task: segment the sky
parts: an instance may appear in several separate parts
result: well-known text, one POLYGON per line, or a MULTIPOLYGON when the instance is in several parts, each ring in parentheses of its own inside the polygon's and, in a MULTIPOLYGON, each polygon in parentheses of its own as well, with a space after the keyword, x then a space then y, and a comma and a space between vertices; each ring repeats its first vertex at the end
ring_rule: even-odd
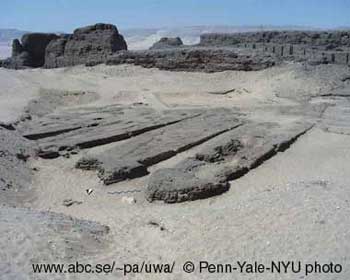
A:
POLYGON ((350 26, 350 0, 0 0, 1 15, 0 20, 0 28, 15 28, 28 31, 57 32, 70 32, 78 27, 99 22, 112 23, 122 29, 133 28, 150 28, 204 25, 228 25, 243 26, 270 25, 285 26, 289 25, 329 28, 350 26))

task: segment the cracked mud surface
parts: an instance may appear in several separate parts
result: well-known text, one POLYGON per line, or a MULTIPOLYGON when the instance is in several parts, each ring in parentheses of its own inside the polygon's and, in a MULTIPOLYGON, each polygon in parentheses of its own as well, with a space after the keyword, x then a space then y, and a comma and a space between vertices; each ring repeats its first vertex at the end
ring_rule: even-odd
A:
MULTIPOLYGON (((245 73, 230 71, 212 74, 194 73, 172 73, 127 66, 76 67, 67 69, 18 71, 12 74, 5 95, 13 88, 28 90, 27 102, 4 107, 12 118, 0 118, 0 160, 1 212, 0 227, 3 232, 0 242, 6 249, 0 260, 5 266, 5 279, 26 279, 27 266, 44 254, 46 259, 56 263, 82 259, 94 262, 141 262, 146 259, 155 262, 198 260, 204 257, 219 263, 240 259, 261 259, 265 261, 288 259, 331 261, 349 265, 348 241, 350 237, 349 204, 350 114, 349 97, 349 68, 335 65, 307 66, 299 64, 289 64, 261 71, 245 73), (16 259, 16 265, 6 266, 8 258, 16 259), (8 244, 6 237, 11 232, 15 238, 8 244), (24 254, 16 254, 18 245, 24 254)), ((0 79, 9 78, 8 70, 0 69, 0 79)), ((136 275, 134 279, 154 279, 154 275, 136 275)), ((336 279, 349 279, 346 271, 336 279)), ((191 279, 202 279, 200 274, 194 274, 191 279)), ((318 275, 317 279, 330 279, 325 275, 318 275)), ((183 277, 180 272, 169 278, 183 277)), ((272 279, 265 275, 260 279, 272 279)), ((215 279, 212 274, 206 279, 215 279)))

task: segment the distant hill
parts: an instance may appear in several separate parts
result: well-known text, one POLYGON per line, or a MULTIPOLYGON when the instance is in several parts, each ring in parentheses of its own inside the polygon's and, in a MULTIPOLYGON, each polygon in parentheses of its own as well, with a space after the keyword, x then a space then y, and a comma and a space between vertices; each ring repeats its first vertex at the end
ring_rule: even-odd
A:
POLYGON ((0 27, 0 42, 6 42, 11 41, 16 38, 21 38, 22 35, 26 33, 28 33, 28 31, 24 31, 16 29, 1 29, 0 27))
POLYGON ((0 58, 5 58, 10 56, 11 54, 11 43, 13 39, 17 38, 21 38, 23 34, 28 33, 27 31, 24 31, 16 29, 1 29, 0 27, 0 58))
POLYGON ((318 29, 309 27, 299 26, 228 26, 222 25, 220 26, 195 26, 154 28, 148 28, 121 29, 120 31, 124 36, 128 44, 129 49, 146 49, 150 47, 154 43, 163 37, 181 37, 182 41, 186 44, 197 44, 199 41, 200 35, 204 33, 231 33, 256 31, 279 30, 318 30, 318 29))

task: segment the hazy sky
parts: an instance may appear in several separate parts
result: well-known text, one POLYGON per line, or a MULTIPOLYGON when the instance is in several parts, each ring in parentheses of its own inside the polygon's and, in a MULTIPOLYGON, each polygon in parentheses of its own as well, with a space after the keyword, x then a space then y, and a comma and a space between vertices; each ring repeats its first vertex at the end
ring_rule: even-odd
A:
POLYGON ((106 22, 115 24, 121 28, 179 26, 203 25, 303 25, 317 27, 329 27, 350 26, 350 0, 0 0, 1 13, 0 22, 0 28, 15 28, 33 31, 71 31, 77 27, 98 22, 106 22))

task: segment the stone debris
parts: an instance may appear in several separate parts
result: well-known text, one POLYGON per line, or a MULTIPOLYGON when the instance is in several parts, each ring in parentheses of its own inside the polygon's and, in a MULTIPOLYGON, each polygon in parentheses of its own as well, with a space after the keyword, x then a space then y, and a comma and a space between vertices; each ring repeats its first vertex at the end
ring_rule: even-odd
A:
POLYGON ((235 92, 237 90, 234 88, 232 89, 230 89, 222 91, 214 91, 208 92, 209 94, 218 95, 227 95, 227 94, 235 92))
POLYGON ((123 196, 122 199, 121 199, 123 203, 131 204, 135 204, 136 203, 136 199, 133 197, 131 197, 123 196))
POLYGON ((73 205, 79 205, 83 203, 81 201, 77 201, 72 199, 65 199, 64 201, 63 199, 62 205, 68 207, 72 206, 73 205))
POLYGON ((91 195, 93 193, 93 189, 89 188, 90 189, 86 189, 86 191, 87 195, 91 195))

